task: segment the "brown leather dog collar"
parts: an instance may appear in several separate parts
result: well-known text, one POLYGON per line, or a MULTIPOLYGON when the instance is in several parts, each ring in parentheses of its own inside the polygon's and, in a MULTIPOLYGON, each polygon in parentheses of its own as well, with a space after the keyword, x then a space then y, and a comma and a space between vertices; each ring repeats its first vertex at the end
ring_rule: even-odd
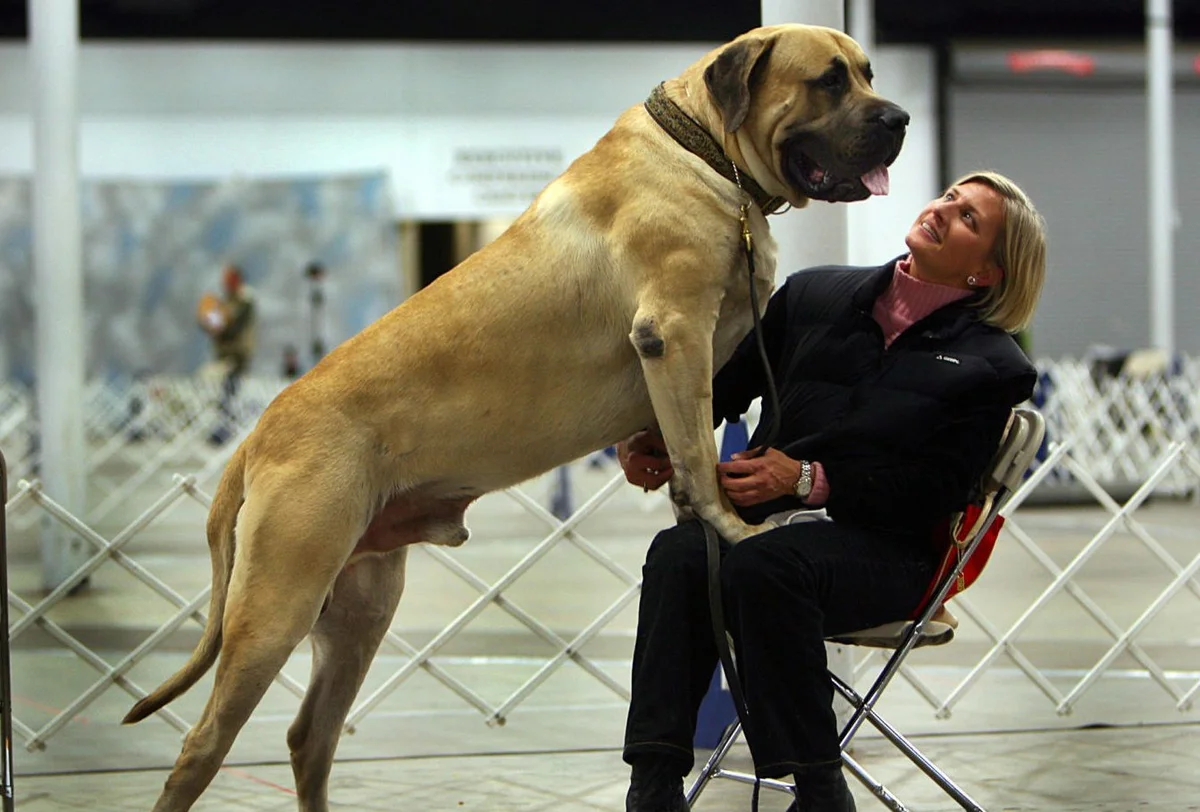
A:
POLYGON ((660 83, 651 93, 644 104, 646 110, 657 123, 682 146, 703 160, 718 173, 745 190, 764 214, 775 214, 788 203, 783 197, 769 195, 745 170, 735 170, 734 165, 714 138, 667 96, 664 85, 660 83))

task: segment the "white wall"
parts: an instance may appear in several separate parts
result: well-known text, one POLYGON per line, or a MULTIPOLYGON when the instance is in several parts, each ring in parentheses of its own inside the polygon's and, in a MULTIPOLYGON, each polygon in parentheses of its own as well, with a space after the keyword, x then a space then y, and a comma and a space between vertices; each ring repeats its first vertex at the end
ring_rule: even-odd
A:
MULTIPOLYGON (((657 82, 675 74, 711 47, 701 44, 607 45, 182 44, 84 44, 81 50, 81 172, 88 178, 206 179, 245 176, 301 175, 384 169, 390 174, 398 217, 423 219, 475 219, 516 214, 530 195, 599 137, 623 109, 641 102, 657 82), (462 159, 464 150, 476 156, 491 149, 490 169, 526 177, 518 180, 487 179, 462 159)), ((876 263, 903 249, 901 238, 914 213, 934 192, 936 171, 932 57, 923 49, 882 48, 873 56, 879 89, 914 114, 906 147, 894 170, 891 197, 862 204, 852 224, 851 260, 876 263)), ((13 44, 0 46, 0 174, 31 172, 30 81, 26 47, 13 44)))
MULTIPOLYGON (((1033 326, 1033 351, 1039 356, 1083 356, 1094 344, 1128 350, 1152 346, 1151 311, 1149 300, 1148 149, 1145 91, 1137 85, 1107 88, 1003 85, 995 83, 954 87, 950 100, 951 168, 956 173, 984 163, 1013 178, 1029 193, 1048 223, 1048 265, 1045 289, 1033 326)), ((1200 88, 1179 84, 1174 93, 1175 240, 1174 245, 1174 343, 1179 353, 1200 353, 1200 322, 1195 315, 1200 299, 1200 171, 1200 88)))

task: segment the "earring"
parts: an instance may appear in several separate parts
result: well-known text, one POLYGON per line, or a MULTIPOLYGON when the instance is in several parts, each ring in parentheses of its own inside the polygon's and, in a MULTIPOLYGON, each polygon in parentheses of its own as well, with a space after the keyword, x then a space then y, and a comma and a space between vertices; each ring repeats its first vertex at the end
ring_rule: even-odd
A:
POLYGON ((968 277, 966 281, 969 286, 974 287, 977 285, 977 281, 976 277, 972 275, 968 277))

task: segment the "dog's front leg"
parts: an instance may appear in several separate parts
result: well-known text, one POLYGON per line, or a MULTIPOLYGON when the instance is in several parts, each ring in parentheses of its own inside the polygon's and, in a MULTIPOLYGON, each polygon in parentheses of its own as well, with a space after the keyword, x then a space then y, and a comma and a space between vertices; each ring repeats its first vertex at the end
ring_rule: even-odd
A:
POLYGON ((718 483, 716 468, 718 457, 713 433, 712 402, 713 355, 712 336, 718 307, 689 309, 685 315, 678 307, 659 307, 643 304, 636 316, 630 338, 639 355, 657 421, 666 442, 674 472, 670 485, 672 498, 680 515, 692 514, 710 523, 720 535, 732 542, 736 542, 761 530, 738 517, 718 483))

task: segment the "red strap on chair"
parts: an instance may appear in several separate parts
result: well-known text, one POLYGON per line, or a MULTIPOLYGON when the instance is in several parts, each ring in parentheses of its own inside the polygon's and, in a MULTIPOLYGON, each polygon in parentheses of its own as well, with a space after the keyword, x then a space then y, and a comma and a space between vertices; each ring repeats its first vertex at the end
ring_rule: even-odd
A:
MULTIPOLYGON (((963 519, 958 524, 958 536, 952 536, 950 518, 939 524, 936 537, 943 539, 951 536, 951 542, 947 544, 942 560, 924 595, 911 616, 914 620, 931 599, 941 581, 957 566, 960 547, 964 549, 982 512, 981 505, 970 504, 963 512, 963 519)), ((946 596, 946 601, 968 588, 978 577, 989 560, 997 538, 1006 518, 998 515, 987 530, 973 554, 964 567, 960 577, 955 580, 946 596)))

